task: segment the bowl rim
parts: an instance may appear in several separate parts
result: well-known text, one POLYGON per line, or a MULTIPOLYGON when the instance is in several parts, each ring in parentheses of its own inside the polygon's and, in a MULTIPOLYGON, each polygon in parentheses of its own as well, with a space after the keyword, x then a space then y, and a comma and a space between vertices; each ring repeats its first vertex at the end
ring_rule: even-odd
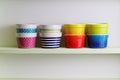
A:
POLYGON ((87 23, 86 26, 89 27, 108 27, 110 25, 107 23, 87 23))
POLYGON ((51 25, 53 24, 49 25, 43 25, 45 24, 37 26, 40 28, 38 29, 62 29, 62 24, 55 24, 51 25))
POLYGON ((84 23, 66 23, 68 24, 63 24, 64 27, 74 27, 72 26, 77 27, 85 27, 87 25, 84 23))
POLYGON ((62 33, 61 32, 55 33, 43 33, 39 32, 39 36, 42 37, 62 37, 62 33))
POLYGON ((24 29, 29 28, 37 28, 37 24, 33 23, 29 23, 25 24, 16 24, 16 27, 19 28, 26 28, 24 29))

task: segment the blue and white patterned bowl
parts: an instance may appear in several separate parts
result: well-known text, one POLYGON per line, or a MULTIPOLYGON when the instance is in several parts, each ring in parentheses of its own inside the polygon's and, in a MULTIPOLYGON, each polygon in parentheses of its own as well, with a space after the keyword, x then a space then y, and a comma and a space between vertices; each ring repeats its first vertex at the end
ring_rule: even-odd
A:
POLYGON ((44 48, 59 48, 61 46, 57 45, 52 46, 54 45, 51 46, 47 46, 49 45, 45 46, 47 45, 41 47, 44 48))
POLYGON ((44 37, 40 37, 41 47, 44 48, 59 48, 60 47, 61 37, 46 37, 48 38, 44 37))
POLYGON ((26 29, 23 29, 17 28, 16 31, 16 33, 37 33, 37 29, 33 29, 35 28, 31 29, 33 28, 26 29))

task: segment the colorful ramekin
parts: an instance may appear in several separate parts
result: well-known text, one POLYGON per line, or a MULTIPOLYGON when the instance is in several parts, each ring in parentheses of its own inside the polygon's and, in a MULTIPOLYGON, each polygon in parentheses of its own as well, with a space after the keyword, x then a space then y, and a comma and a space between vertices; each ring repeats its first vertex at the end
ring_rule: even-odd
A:
POLYGON ((42 49, 43 48, 59 48, 60 47, 61 37, 40 37, 40 41, 42 49))
POLYGON ((39 31, 42 33, 57 33, 61 32, 62 26, 63 25, 40 25, 39 27, 39 31))
POLYGON ((65 44, 66 48, 83 48, 85 44, 85 35, 66 35, 64 36, 65 40, 65 44))
POLYGON ((83 34, 81 35, 85 34, 85 24, 64 24, 64 34, 76 34, 77 35, 78 34, 80 35, 83 34))
POLYGON ((23 37, 25 38, 21 37, 17 37, 16 39, 17 39, 18 48, 35 48, 36 44, 36 37, 23 37))
POLYGON ((108 39, 108 35, 87 35, 88 45, 88 47, 93 48, 106 48, 107 47, 108 39))
POLYGON ((89 34, 87 35, 92 34, 108 34, 108 24, 106 23, 102 23, 100 24, 86 24, 86 34, 89 34))

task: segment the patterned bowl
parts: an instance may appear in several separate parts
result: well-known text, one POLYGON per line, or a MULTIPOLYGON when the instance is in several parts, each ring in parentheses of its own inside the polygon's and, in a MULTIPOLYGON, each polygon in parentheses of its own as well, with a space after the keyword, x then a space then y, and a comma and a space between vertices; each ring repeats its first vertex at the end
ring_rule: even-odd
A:
POLYGON ((17 38, 18 49, 19 48, 35 48, 36 44, 36 37, 31 37, 27 38, 29 37, 26 37, 22 38, 17 38))

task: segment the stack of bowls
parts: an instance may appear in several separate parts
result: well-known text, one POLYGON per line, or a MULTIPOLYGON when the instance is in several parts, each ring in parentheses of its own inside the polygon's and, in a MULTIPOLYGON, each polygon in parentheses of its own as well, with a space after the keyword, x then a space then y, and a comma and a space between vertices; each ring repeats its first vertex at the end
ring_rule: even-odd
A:
POLYGON ((37 30, 37 25, 33 24, 17 24, 16 32, 17 42, 19 48, 35 48, 36 44, 37 30))
POLYGON ((65 42, 65 46, 68 48, 83 48, 85 44, 85 24, 64 24, 64 34, 65 42))
POLYGON ((41 25, 40 28, 39 36, 40 36, 41 47, 44 48, 59 48, 60 46, 61 39, 62 35, 61 28, 63 26, 59 25, 41 25))
POLYGON ((108 24, 106 23, 102 23, 100 24, 88 24, 86 25, 87 29, 86 29, 88 41, 88 47, 93 48, 106 48, 107 47, 108 37, 108 24))

